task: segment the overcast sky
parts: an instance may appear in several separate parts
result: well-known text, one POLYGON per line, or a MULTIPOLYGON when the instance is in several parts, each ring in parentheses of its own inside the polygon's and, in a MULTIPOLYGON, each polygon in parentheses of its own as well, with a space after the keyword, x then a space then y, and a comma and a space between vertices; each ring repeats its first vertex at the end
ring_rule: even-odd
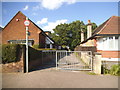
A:
POLYGON ((98 26, 99 25, 109 18, 114 15, 117 16, 118 16, 118 2, 77 2, 77 0, 41 0, 41 2, 2 2, 2 25, 0 26, 5 26, 13 17, 18 11, 20 11, 24 14, 40 27, 45 31, 52 31, 53 28, 55 28, 55 26, 61 23, 69 23, 73 21, 79 20, 85 22, 83 23, 87 23, 87 20, 91 19, 91 22, 95 22, 98 26))

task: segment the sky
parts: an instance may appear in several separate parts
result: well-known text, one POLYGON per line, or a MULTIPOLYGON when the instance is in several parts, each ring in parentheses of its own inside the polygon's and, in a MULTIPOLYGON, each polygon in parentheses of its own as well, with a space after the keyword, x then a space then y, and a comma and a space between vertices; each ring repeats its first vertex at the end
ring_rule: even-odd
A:
POLYGON ((118 2, 77 2, 77 0, 45 0, 41 0, 41 2, 2 2, 2 25, 0 25, 4 27, 13 17, 18 11, 20 11, 33 21, 36 24, 45 31, 52 31, 53 33, 52 29, 54 29, 58 24, 63 23, 69 23, 78 20, 83 21, 86 25, 87 23, 87 21, 90 20, 98 25, 100 25, 101 24, 112 16, 118 16, 118 2))

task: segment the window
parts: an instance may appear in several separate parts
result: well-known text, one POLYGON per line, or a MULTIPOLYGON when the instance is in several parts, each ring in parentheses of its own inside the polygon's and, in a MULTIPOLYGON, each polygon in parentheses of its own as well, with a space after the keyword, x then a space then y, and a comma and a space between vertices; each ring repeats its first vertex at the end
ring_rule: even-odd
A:
POLYGON ((113 39, 113 37, 109 37, 109 39, 113 39))
POLYGON ((119 37, 120 36, 115 36, 115 39, 118 39, 119 37))
POLYGON ((113 37, 109 37, 109 49, 113 49, 114 48, 114 44, 113 37))
MULTIPOLYGON (((9 40, 8 43, 13 44, 26 44, 26 40, 9 40)), ((32 46, 34 41, 35 40, 29 40, 28 43, 29 46, 32 46)))

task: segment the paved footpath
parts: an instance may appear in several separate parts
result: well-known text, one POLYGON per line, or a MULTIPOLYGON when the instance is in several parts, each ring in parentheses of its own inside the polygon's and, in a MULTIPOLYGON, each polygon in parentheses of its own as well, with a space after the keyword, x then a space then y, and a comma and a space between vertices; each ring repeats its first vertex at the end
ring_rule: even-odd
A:
POLYGON ((85 72, 77 72, 73 71, 75 72, 70 71, 72 72, 64 71, 57 71, 49 69, 45 69, 45 70, 34 71, 27 74, 26 72, 26 74, 20 73, 4 73, 3 76, 3 82, 2 84, 3 88, 118 88, 118 78, 117 76, 105 75, 89 75, 85 72))

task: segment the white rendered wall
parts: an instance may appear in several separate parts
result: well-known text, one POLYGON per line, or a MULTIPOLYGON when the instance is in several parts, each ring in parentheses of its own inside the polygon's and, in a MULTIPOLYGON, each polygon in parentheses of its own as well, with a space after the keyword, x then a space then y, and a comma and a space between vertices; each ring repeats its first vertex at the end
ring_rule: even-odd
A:
POLYGON ((119 44, 120 46, 120 35, 118 39, 115 38, 115 36, 111 36, 113 37, 109 37, 99 38, 97 41, 97 50, 110 51, 120 51, 119 44))
POLYGON ((120 61, 120 58, 103 58, 100 60, 105 61, 120 61))

